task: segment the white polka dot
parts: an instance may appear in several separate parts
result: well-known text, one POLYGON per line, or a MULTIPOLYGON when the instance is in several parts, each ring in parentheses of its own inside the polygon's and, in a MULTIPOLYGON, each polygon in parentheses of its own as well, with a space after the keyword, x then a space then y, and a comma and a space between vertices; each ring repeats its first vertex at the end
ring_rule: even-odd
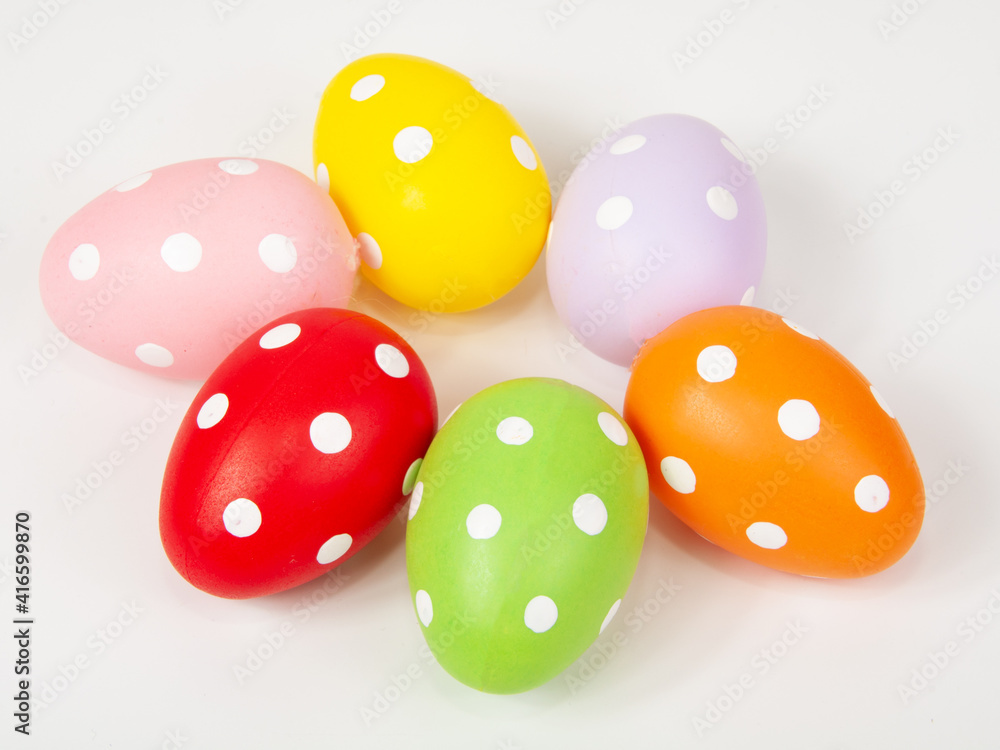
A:
POLYGON ((618 599, 613 604, 604 619, 599 630, 599 634, 602 634, 615 616, 621 604, 622 600, 618 599))
POLYGON ((379 74, 370 74, 361 78, 353 84, 350 93, 350 98, 358 102, 366 100, 378 93, 385 86, 385 78, 379 74))
POLYGON ((670 487, 680 494, 690 494, 694 492, 696 487, 696 477, 690 465, 683 459, 673 456, 668 456, 661 460, 660 467, 661 473, 670 487))
POLYGON ((421 126, 408 126, 399 131, 393 139, 393 149, 396 156, 400 161, 407 163, 415 163, 426 157, 430 152, 433 146, 433 137, 427 129, 421 126))
POLYGON ((259 347, 270 350, 280 348, 296 340, 301 333, 301 329, 298 324, 290 323, 286 323, 277 326, 271 329, 262 335, 259 341, 259 347))
POLYGON ((225 393, 215 393, 204 402, 198 413, 196 420, 197 426, 202 429, 208 429, 218 424, 227 413, 229 406, 229 400, 225 393))
POLYGON ((238 498, 227 505, 223 513, 223 523, 227 531, 234 536, 244 538, 252 535, 261 527, 262 517, 259 507, 252 501, 246 498, 238 498))
POLYGON ((582 531, 591 536, 597 535, 605 528, 608 518, 607 510, 603 502, 598 496, 591 493, 586 493, 577 498, 573 506, 572 515, 575 525, 582 531))
POLYGON ((329 171, 327 165, 321 162, 316 169, 316 181, 318 186, 322 188, 324 192, 329 193, 330 189, 330 180, 329 171))
POLYGON ((389 344, 384 343, 378 345, 375 350, 375 359, 380 369, 393 378, 404 378, 409 372, 409 364, 407 359, 403 353, 395 347, 389 344))
POLYGON ((430 596, 426 591, 421 589, 416 592, 415 599, 415 604, 418 617, 420 621, 425 627, 429 626, 433 618, 433 605, 430 596))
POLYGON ((424 489, 424 486, 422 482, 417 482, 413 488, 409 503, 408 516, 408 520, 412 520, 416 514, 421 503, 424 489))
POLYGON ((405 475, 402 487, 402 491, 403 495, 409 495, 414 489, 414 485, 422 463, 423 458, 417 458, 410 465, 405 475))
POLYGON ((629 198, 622 196, 613 196, 602 203, 596 212, 596 222, 601 229, 612 230, 619 228, 628 221, 633 211, 633 205, 629 198))
POLYGON ((144 363, 150 366, 164 368, 171 366, 174 362, 174 358, 171 352, 166 348, 156 344, 150 343, 145 343, 138 346, 135 351, 137 358, 144 363))
POLYGON ((340 559, 350 548, 353 542, 351 535, 346 533, 336 535, 328 539, 319 549, 315 558, 319 564, 325 565, 340 559))
POLYGON ((519 136, 515 135, 510 137, 510 144, 515 157, 522 166, 529 170, 535 170, 538 164, 536 155, 529 144, 519 136))
POLYGON ((873 396, 878 405, 884 410, 887 415, 894 419, 894 414, 878 390, 872 385, 870 389, 873 396))
POLYGON ((528 421, 520 417, 508 417, 501 421, 498 425, 496 432, 498 438, 504 443, 510 445, 522 445, 529 441, 533 435, 533 427, 528 421))
POLYGON ((363 232, 357 235, 356 240, 358 244, 361 260, 371 269, 376 270, 381 267, 383 260, 381 249, 379 245, 370 234, 363 232))
POLYGON ((746 306, 752 306, 755 298, 756 290, 754 286, 750 286, 746 291, 742 297, 739 305, 746 306))
POLYGON ((225 172, 232 175, 243 176, 251 174, 257 171, 260 166, 256 163, 247 159, 227 159, 219 163, 219 168, 225 172))
POLYGON ((168 236, 161 246, 161 257, 169 268, 177 272, 189 272, 198 266, 202 257, 202 248, 200 242, 191 234, 182 232, 168 236))
POLYGON ((871 513, 878 512, 887 505, 890 495, 889 487, 883 478, 877 475, 868 475, 861 479, 855 487, 855 501, 861 510, 871 513))
POLYGON ((611 145, 609 150, 611 154, 618 155, 626 154, 635 151, 643 146, 647 141, 646 136, 639 134, 630 134, 617 140, 611 145))
POLYGON ((701 378, 710 383, 722 382, 733 377, 737 368, 737 359, 733 351, 725 345, 711 345, 702 350, 697 357, 696 369, 701 378))
POLYGON ((723 137, 721 141, 722 146, 731 154, 736 158, 742 162, 745 162, 745 158, 739 148, 732 142, 728 139, 723 137))
POLYGON ((295 267, 297 259, 297 251, 293 242, 286 236, 279 234, 273 233, 265 236, 258 245, 258 253, 265 266, 270 270, 279 273, 285 273, 290 271, 295 267))
POLYGON ((470 511, 466 520, 466 528, 471 538, 480 540, 489 539, 496 535, 501 526, 502 518, 498 510, 490 504, 480 504, 470 511))
POLYGON ((781 318, 785 325, 794 331, 808 338, 815 340, 819 340, 819 337, 810 331, 785 318, 781 318))
POLYGON ((85 281, 93 278, 98 273, 100 262, 100 255, 97 247, 93 244, 85 243, 77 246, 70 255, 68 261, 68 266, 71 274, 76 280, 85 281))
POLYGON ((133 190, 145 184, 152 176, 152 172, 147 172, 128 179, 116 186, 116 191, 121 192, 125 192, 133 190))
POLYGON ((325 412, 314 418, 310 425, 310 439, 315 448, 324 454, 333 454, 344 450, 350 443, 352 436, 352 428, 348 421, 343 415, 333 412, 325 412))
POLYGON ((627 445, 628 441, 628 434, 625 428, 619 420, 613 415, 607 412, 601 412, 598 416, 598 422, 601 429, 605 436, 615 444, 621 446, 627 445))
POLYGON ((813 437, 820 431, 820 417, 816 409, 809 401, 798 399, 793 399, 785 402, 779 409, 778 414, 779 425, 783 433, 794 440, 803 441, 813 437))
POLYGON ((535 633, 543 633, 552 628, 558 617, 558 610, 553 600, 546 596, 535 596, 528 604, 525 609, 524 618, 525 625, 535 633))
POLYGON ((709 207, 716 215, 725 220, 731 220, 737 217, 738 211, 738 206, 734 197, 728 190, 720 186, 713 186, 706 192, 706 199, 709 207))
POLYGON ((768 522, 754 522, 746 529, 746 535, 752 543, 760 547, 768 549, 778 549, 784 546, 787 542, 787 535, 781 527, 775 524, 768 522))

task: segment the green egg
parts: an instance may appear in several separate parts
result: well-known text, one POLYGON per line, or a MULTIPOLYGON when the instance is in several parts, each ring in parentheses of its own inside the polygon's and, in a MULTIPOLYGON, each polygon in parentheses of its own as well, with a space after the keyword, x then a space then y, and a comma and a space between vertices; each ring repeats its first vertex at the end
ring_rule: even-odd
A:
POLYGON ((462 683, 489 693, 517 693, 537 687, 559 674, 586 650, 614 617, 636 569, 648 520, 648 481, 642 453, 630 429, 612 408, 591 393, 558 379, 528 378, 499 383, 466 400, 446 422, 433 441, 420 468, 411 497, 406 539, 407 566, 412 599, 427 643, 441 666, 462 683))

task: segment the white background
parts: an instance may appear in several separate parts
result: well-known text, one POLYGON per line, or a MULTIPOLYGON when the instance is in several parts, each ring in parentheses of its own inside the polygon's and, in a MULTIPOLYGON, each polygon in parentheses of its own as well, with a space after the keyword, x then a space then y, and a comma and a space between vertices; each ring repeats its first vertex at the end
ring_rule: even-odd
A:
MULTIPOLYGON (((227 13, 208 0, 149 3, 102 0, 67 3, 27 40, 37 2, 5 0, 0 18, 0 225, 3 425, 0 452, 0 622, 13 620, 13 515, 22 508, 33 514, 33 693, 51 700, 33 715, 30 739, 13 733, 14 640, 0 629, 0 746, 51 748, 364 748, 997 747, 1000 646, 1000 555, 996 457, 999 280, 990 280, 958 310, 957 290, 998 252, 1000 8, 994 0, 906 1, 913 15, 896 31, 879 25, 894 13, 890 1, 614 2, 559 3, 431 1, 351 2, 246 0, 227 13), (912 551, 896 566, 872 578, 840 582, 803 579, 753 565, 706 544, 654 502, 640 567, 619 615, 595 646, 563 676, 525 695, 492 697, 465 688, 421 655, 422 637, 408 597, 401 521, 342 567, 342 580, 320 581, 266 599, 235 602, 211 598, 188 585, 170 567, 157 538, 157 502, 162 471, 176 427, 199 385, 145 376, 104 361, 76 346, 46 347, 56 332, 36 291, 40 256, 55 228, 96 195, 134 174, 186 159, 247 155, 245 140, 267 126, 276 108, 294 118, 258 155, 311 172, 311 127, 321 92, 373 11, 392 18, 361 51, 417 53, 489 81, 533 140, 555 185, 607 125, 659 112, 685 112, 712 121, 748 152, 774 138, 778 148, 757 171, 769 215, 768 261, 757 304, 780 309, 833 344, 878 386, 906 430, 930 493, 924 529, 912 551), (104 116, 115 128, 79 167, 58 181, 51 166, 104 116), (898 178, 906 189, 865 234, 849 242, 843 226, 898 178), (115 449, 126 459, 84 502, 68 511, 62 498, 115 449), (117 99, 141 82, 148 65, 167 75, 124 120, 117 99), (942 127, 958 137, 914 182, 914 158, 932 146, 942 127), (947 664, 914 695, 901 695, 916 670, 935 671, 930 655, 954 642, 947 664), (690 65, 674 57, 726 9, 732 14, 718 37, 695 38, 690 65), (759 664, 791 626, 805 630, 765 674, 759 664), (125 446, 123 433, 156 425, 134 451, 125 446), (946 319, 930 337, 917 332, 941 309, 946 319), (889 358, 915 336, 919 347, 893 366, 889 358), (724 697, 741 679, 753 683, 733 702, 724 697), (813 86, 829 93, 820 107, 808 107, 813 86), (241 683, 233 667, 258 666, 241 683), (638 606, 656 614, 625 619, 638 606), (979 632, 961 624, 979 616, 979 632)), ((517 376, 563 377, 621 407, 628 372, 584 352, 560 353, 570 339, 551 308, 541 262, 521 286, 487 310, 435 319, 420 333, 410 312, 364 283, 355 305, 409 337, 434 377, 442 414, 487 385, 517 376)))

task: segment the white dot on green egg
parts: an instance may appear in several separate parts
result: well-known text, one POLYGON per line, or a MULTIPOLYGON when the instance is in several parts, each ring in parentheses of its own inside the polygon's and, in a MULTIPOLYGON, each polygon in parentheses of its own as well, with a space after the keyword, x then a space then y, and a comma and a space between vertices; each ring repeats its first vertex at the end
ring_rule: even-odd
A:
POLYGON ((489 504, 480 504, 470 511, 466 520, 466 528, 471 538, 479 540, 490 539, 498 533, 502 523, 502 516, 495 507, 489 504))
POLYGON ((783 434, 797 441, 804 441, 816 435, 820 428, 820 416, 812 403, 806 400, 798 399, 787 400, 778 410, 778 422, 783 434))
POLYGON ((128 179, 116 186, 115 190, 119 192, 128 192, 144 185, 152 176, 152 172, 147 172, 128 179))
POLYGON ((380 74, 369 74, 357 80, 353 85, 350 92, 350 98, 355 101, 361 102, 370 98, 380 91, 385 86, 385 78, 380 74))
POLYGON ((201 429, 208 429, 218 424, 227 413, 229 406, 229 400, 225 393, 215 393, 204 402, 199 410, 196 419, 197 426, 201 429))
POLYGON ((317 552, 316 559, 319 564, 325 565, 340 559, 351 547, 353 540, 350 534, 343 533, 333 536, 323 543, 317 552))
POLYGON ((784 546, 788 541, 786 532, 781 527, 776 524, 768 522, 756 522, 751 524, 746 531, 746 535, 751 542, 759 547, 767 549, 778 549, 784 546))
POLYGON ((529 170, 535 170, 538 164, 536 155, 529 144, 524 139, 517 135, 510 136, 510 145, 514 155, 518 162, 524 167, 529 170))
POLYGON ((287 323, 276 326, 262 335, 259 341, 259 347, 270 350, 280 348, 289 344, 296 340, 301 332, 301 327, 297 324, 291 323, 287 323))
POLYGON ((894 414, 881 394, 874 386, 870 386, 871 392, 876 402, 883 411, 891 418, 895 419, 894 414))
POLYGON ((609 148, 609 152, 614 155, 623 155, 637 150, 643 146, 647 141, 646 136, 639 134, 630 134, 616 140, 609 148))
POLYGON ((143 363, 153 367, 163 368, 170 367, 174 362, 174 358, 171 352, 165 347, 152 343, 145 343, 138 346, 135 351, 137 358, 143 363))
POLYGON ((508 417, 501 421, 498 425, 496 433, 501 442, 510 445, 522 445, 528 442, 533 436, 533 427, 528 421, 520 417, 508 417))
POLYGON ((413 125, 401 129, 393 139, 393 151, 397 158, 402 162, 410 164, 418 162, 427 156, 432 149, 434 144, 433 137, 427 129, 421 126, 413 125))
POLYGON ((739 148, 732 142, 728 139, 723 137, 721 141, 722 146, 732 155, 742 162, 745 162, 745 158, 739 148))
POLYGON ((708 383, 718 383, 732 378, 735 374, 738 362, 734 352, 728 347, 724 345, 712 345, 703 349, 697 357, 696 368, 700 377, 708 383))
POLYGON ((202 247, 199 241, 191 234, 182 232, 171 235, 165 239, 161 246, 161 256, 163 260, 170 269, 177 272, 189 272, 198 266, 202 258, 202 247))
POLYGON ((551 629, 558 619, 558 610, 554 601, 548 596, 541 595, 533 598, 525 608, 524 617, 525 625, 535 633, 543 633, 551 629))
POLYGON ((410 465, 405 475, 402 487, 402 491, 403 495, 408 495, 413 491, 418 473, 422 464, 422 458, 417 458, 410 465))
POLYGON ((91 280, 98 272, 100 263, 100 254, 98 249, 95 245, 88 243, 77 245, 68 258, 68 267, 73 278, 79 281, 91 280))
POLYGON ((223 524, 227 531, 233 536, 244 538, 252 535, 261 527, 262 517, 259 507, 251 500, 247 498, 238 498, 227 505, 223 512, 223 524))
POLYGON ((615 616, 623 600, 617 599, 613 604, 604 619, 600 627, 599 634, 602 634, 615 616))
POLYGON ((277 273, 285 273, 290 271, 295 267, 297 260, 297 251, 291 239, 281 234, 273 233, 265 236, 258 245, 258 254, 265 266, 270 270, 277 273))
POLYGON ((319 415, 312 420, 309 431, 311 442, 316 449, 325 454, 333 454, 341 452, 349 445, 352 438, 352 429, 350 423, 343 415, 333 412, 326 412, 319 415))
POLYGON ((412 520, 419 509, 421 503, 424 490, 424 486, 422 482, 416 482, 412 489, 412 492, 409 503, 408 516, 408 520, 412 520))
POLYGON ((785 318, 781 318, 785 325, 794 331, 808 338, 815 340, 819 340, 819 337, 807 329, 785 318))
POLYGON ((740 305, 745 306, 752 306, 755 298, 756 291, 754 286, 750 286, 746 291, 741 298, 740 305))
POLYGON ((582 531, 591 536, 597 535, 605 528, 608 518, 606 506, 596 494, 587 493, 578 497, 574 503, 572 513, 574 523, 582 531))
POLYGON ((358 244, 360 256, 365 265, 374 270, 378 270, 382 266, 383 260, 382 252, 380 247, 376 240, 368 233, 362 232, 357 235, 356 240, 358 244))
POLYGON ((633 213, 633 205, 630 199, 624 196, 613 196, 604 201, 598 208, 595 216, 598 227, 605 230, 614 230, 619 228, 627 222, 633 213))
POLYGON ((734 197, 726 188, 719 186, 713 186, 706 192, 706 200, 709 207, 717 216, 727 221, 735 219, 738 214, 738 206, 734 197))
POLYGON ((676 456, 666 456, 660 463, 661 473, 668 484, 673 490, 681 494, 690 494, 694 492, 696 487, 696 476, 688 462, 676 456))
POLYGON ((259 169, 259 165, 255 162, 248 159, 228 159, 220 162, 218 166, 226 173, 237 176, 246 176, 254 173, 259 169))
POLYGON ((598 423, 605 436, 615 444, 619 446, 626 446, 628 442, 628 434, 625 428, 615 416, 607 412, 601 412, 598 416, 598 423))
POLYGON ((375 350, 375 356, 376 362, 381 370, 390 376, 397 379, 405 377, 409 372, 409 364, 407 359, 403 353, 397 348, 389 344, 384 343, 378 345, 375 350))
POLYGON ((316 169, 316 180, 317 184, 324 192, 329 193, 330 189, 330 180, 329 171, 327 165, 321 162, 318 165, 316 169))
POLYGON ((883 509, 888 503, 890 496, 890 490, 885 480, 877 475, 869 475, 862 478, 855 487, 855 502, 861 510, 870 513, 874 513, 883 509))
POLYGON ((420 621, 425 627, 429 626, 433 619, 433 604, 430 596, 427 591, 421 589, 416 592, 415 597, 415 605, 418 617, 420 621))

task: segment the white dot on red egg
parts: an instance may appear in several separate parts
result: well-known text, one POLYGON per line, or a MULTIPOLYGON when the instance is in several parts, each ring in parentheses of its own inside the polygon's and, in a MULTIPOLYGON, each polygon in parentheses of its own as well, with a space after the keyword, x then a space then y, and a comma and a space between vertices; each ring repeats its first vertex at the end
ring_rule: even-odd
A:
POLYGON ((320 162, 316 168, 316 173, 315 178, 318 186, 322 188, 324 192, 329 193, 330 187, 330 178, 327 164, 320 162))
POLYGON ((333 454, 341 452, 349 445, 352 438, 352 429, 350 423, 343 415, 333 412, 325 412, 314 418, 310 425, 310 440, 316 449, 325 454, 333 454))
POLYGON ((355 101, 361 102, 370 98, 380 91, 385 86, 385 78, 380 74, 369 74, 357 80, 353 85, 350 92, 350 98, 355 101))
POLYGON ((786 326, 801 335, 814 340, 819 340, 819 337, 807 329, 791 321, 786 318, 782 318, 782 320, 786 326))
POLYGON ((874 386, 870 386, 871 392, 876 402, 883 411, 891 418, 895 418, 894 414, 881 394, 874 386))
POLYGON ((381 370, 393 378, 402 378, 407 376, 409 372, 409 364, 407 359, 403 353, 397 348, 389 344, 382 343, 378 345, 375 350, 375 356, 376 362, 381 370))
POLYGON ((502 523, 501 513, 493 506, 489 504, 480 504, 470 511, 466 520, 466 526, 469 536, 474 539, 481 540, 490 539, 498 533, 502 523))
POLYGON ((259 341, 259 347, 270 350, 280 348, 289 344, 296 340, 301 332, 301 328, 298 324, 290 323, 286 323, 277 326, 269 330, 262 335, 259 341))
POLYGON ((401 129, 393 139, 393 150, 397 158, 404 163, 415 163, 426 157, 430 152, 434 144, 433 137, 427 129, 421 126, 413 125, 401 129))
POLYGON ((591 493, 587 493, 578 497, 574 503, 572 510, 572 517, 576 526, 587 535, 594 536, 602 532, 607 524, 608 516, 606 507, 602 500, 596 495, 591 493))
POLYGON ((518 162, 524 167, 529 170, 535 170, 538 164, 536 155, 525 139, 513 134, 510 139, 510 145, 514 155, 518 162))
POLYGON ((201 429, 208 429, 218 424, 227 413, 229 406, 229 400, 225 393, 215 393, 204 402, 199 410, 196 419, 197 426, 201 429))
POLYGON ((558 615, 558 610, 554 601, 548 596, 540 595, 531 599, 525 609, 524 616, 525 625, 535 633, 543 633, 551 629, 557 621, 558 615))
POLYGON ((413 491, 415 482, 423 460, 422 458, 416 458, 408 468, 403 480, 402 491, 403 495, 408 495, 413 491))
POLYGON ((732 142, 728 139, 723 137, 721 140, 722 145, 729 153, 742 162, 745 162, 745 158, 739 148, 732 142))
POLYGON ((252 535, 261 527, 262 517, 260 509, 252 500, 241 497, 229 503, 223 511, 223 523, 226 530, 234 536, 244 538, 252 535))
POLYGON ((422 482, 416 482, 412 489, 412 493, 410 499, 408 513, 408 520, 412 520, 418 511, 421 503, 424 490, 424 486, 422 482))
POLYGON ((890 495, 889 486, 883 478, 877 475, 869 475, 862 478, 855 487, 855 502, 861 510, 870 513, 874 513, 883 509, 888 503, 890 495))
POLYGON ((786 544, 788 540, 786 532, 778 525, 770 522, 756 522, 749 525, 746 531, 746 535, 751 542, 759 547, 772 550, 781 548, 786 544))
POLYGON ((613 196, 604 201, 598 208, 595 216, 597 224, 603 230, 613 230, 617 229, 626 223, 633 213, 633 205, 630 199, 624 196, 613 196))
POLYGON ((738 206, 734 197, 726 188, 719 186, 713 186, 706 192, 706 201, 711 210, 719 217, 727 221, 735 219, 738 214, 738 206))
POLYGON ((415 605, 418 617, 420 621, 425 627, 429 626, 433 619, 433 604, 430 596, 427 591, 421 589, 416 592, 415 597, 415 605))
POLYGON ((813 437, 820 431, 820 417, 814 405, 808 401, 799 399, 792 399, 785 402, 778 410, 778 423, 783 433, 794 440, 803 441, 813 437))
POLYGON ((165 347, 152 343, 145 343, 138 346, 135 351, 137 358, 142 362, 150 366, 161 368, 170 367, 174 362, 174 358, 171 352, 165 347))
POLYGON ((630 134, 616 140, 609 148, 610 153, 616 155, 621 155, 633 152, 644 146, 647 141, 646 136, 639 134, 630 134))
POLYGON ((100 254, 98 249, 95 245, 88 243, 77 245, 68 258, 68 267, 73 278, 80 281, 90 280, 97 274, 100 264, 100 254))
POLYGON ((733 351, 725 345, 712 345, 703 349, 697 357, 696 368, 700 377, 707 382, 712 383, 722 382, 734 377, 737 367, 737 359, 733 351))
POLYGON ((256 162, 246 159, 228 159, 220 162, 218 166, 226 173, 237 176, 243 176, 252 174, 258 170, 259 166, 256 162))
POLYGON ((144 185, 152 176, 152 172, 147 172, 128 179, 116 186, 115 190, 119 192, 128 192, 144 185))
POLYGON ((345 533, 336 535, 328 539, 318 550, 316 557, 318 563, 324 565, 331 563, 342 557, 350 548, 353 542, 351 535, 345 533))
POLYGON ((358 243, 360 256, 365 265, 374 270, 378 270, 382 266, 383 258, 381 248, 375 239, 368 233, 362 232, 357 235, 356 242, 358 243))
POLYGON ((607 412, 601 412, 598 416, 598 423, 604 435, 615 444, 623 447, 627 445, 628 441, 628 434, 625 428, 615 416, 607 412))
POLYGON ((739 305, 746 306, 750 306, 754 303, 755 295, 756 291, 754 286, 750 286, 746 291, 742 297, 739 305))
POLYGON ((696 476, 688 462, 676 456, 668 456, 661 460, 660 467, 661 473, 668 485, 675 491, 681 494, 690 494, 694 492, 696 487, 696 476))
POLYGON ((192 235, 186 232, 182 232, 168 236, 162 244, 160 253, 163 260, 170 269, 177 272, 189 272, 198 266, 202 258, 202 247, 199 241, 192 235))
POLYGON ((604 619, 600 627, 599 634, 602 634, 615 616, 620 607, 622 600, 618 599, 612 605, 604 619))
POLYGON ((504 443, 510 445, 522 445, 528 442, 533 436, 533 427, 528 421, 520 417, 508 417, 501 421, 498 425, 496 432, 498 438, 504 443))
POLYGON ((265 236, 258 245, 258 253, 263 263, 268 269, 277 273, 285 273, 290 271, 295 267, 297 260, 297 251, 293 242, 286 236, 279 234, 273 233, 265 236))

